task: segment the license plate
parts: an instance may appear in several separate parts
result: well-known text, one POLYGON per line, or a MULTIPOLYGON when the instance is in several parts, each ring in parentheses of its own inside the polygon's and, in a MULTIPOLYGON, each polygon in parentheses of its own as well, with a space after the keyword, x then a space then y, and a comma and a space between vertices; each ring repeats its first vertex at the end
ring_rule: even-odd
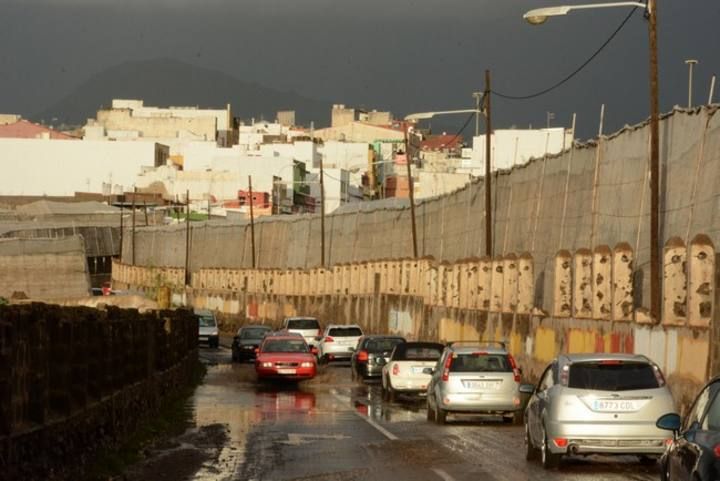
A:
POLYGON ((630 412, 637 411, 638 407, 635 401, 631 400, 594 400, 593 405, 593 410, 599 412, 630 412))
POLYGON ((296 369, 278 369, 277 372, 281 375, 292 375, 296 374, 296 369))
POLYGON ((500 385, 499 381, 476 381, 470 380, 472 381, 466 381, 464 382, 467 387, 471 389, 486 390, 495 390, 499 389, 500 385))

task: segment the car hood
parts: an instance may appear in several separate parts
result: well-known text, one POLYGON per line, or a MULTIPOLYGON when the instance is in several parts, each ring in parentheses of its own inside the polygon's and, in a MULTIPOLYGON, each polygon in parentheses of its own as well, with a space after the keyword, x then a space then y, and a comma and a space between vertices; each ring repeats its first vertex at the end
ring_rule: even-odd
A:
POLYGON ((314 361, 315 357, 310 353, 259 353, 258 357, 258 361, 265 362, 297 362, 314 361))

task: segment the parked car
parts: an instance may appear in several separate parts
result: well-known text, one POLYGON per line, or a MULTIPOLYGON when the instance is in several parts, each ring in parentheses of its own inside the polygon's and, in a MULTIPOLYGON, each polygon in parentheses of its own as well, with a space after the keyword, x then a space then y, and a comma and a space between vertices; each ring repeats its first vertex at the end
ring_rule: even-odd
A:
POLYGON ((406 342, 404 338, 396 336, 374 335, 364 336, 358 341, 356 349, 351 358, 351 371, 353 380, 362 380, 381 376, 383 367, 389 360, 393 350, 397 345, 406 342))
POLYGON ((316 357, 304 339, 296 335, 274 335, 265 337, 258 350, 255 361, 255 368, 259 380, 281 379, 295 381, 307 380, 315 377, 317 370, 316 357))
POLYGON ((383 397, 390 401, 394 401, 397 393, 422 395, 426 394, 431 375, 427 373, 424 369, 435 367, 444 349, 444 344, 430 342, 407 342, 396 345, 389 360, 382 369, 382 383, 383 397))
POLYGON ((522 424, 523 414, 521 403, 520 385, 522 374, 512 355, 506 350, 504 342, 457 342, 448 344, 435 368, 425 368, 426 372, 432 375, 427 390, 427 419, 444 425, 449 414, 501 414, 505 421, 522 424))
POLYGON ((717 481, 720 477, 720 378, 715 378, 702 389, 696 398, 688 414, 683 423, 679 415, 672 413, 666 414, 659 418, 656 424, 658 428, 673 432, 674 439, 661 459, 661 480, 666 481, 717 481))
POLYGON ((310 347, 316 344, 316 337, 322 335, 322 329, 318 320, 312 317, 290 317, 285 319, 284 320, 281 329, 288 332, 292 332, 301 334, 310 347))
POLYGON ((267 334, 273 330, 268 326, 260 325, 248 325, 240 328, 234 337, 233 342, 231 347, 232 351, 232 362, 240 362, 254 359, 256 355, 255 351, 267 334))
POLYGON ((360 338, 363 334, 362 329, 357 325, 347 325, 329 324, 322 335, 315 338, 319 352, 319 358, 321 362, 342 361, 349 361, 354 351, 360 338))
POLYGON ((195 309, 193 313, 197 316, 199 323, 199 344, 206 344, 211 348, 217 348, 219 345, 219 331, 216 316, 211 310, 195 309))
POLYGON ((583 455, 596 453, 615 454, 636 454, 649 461, 662 454, 671 438, 669 433, 656 427, 656 421, 663 414, 675 411, 672 396, 659 367, 644 356, 627 354, 579 354, 560 356, 546 368, 530 399, 525 413, 526 455, 528 459, 539 458, 545 468, 557 467, 565 454, 583 455))

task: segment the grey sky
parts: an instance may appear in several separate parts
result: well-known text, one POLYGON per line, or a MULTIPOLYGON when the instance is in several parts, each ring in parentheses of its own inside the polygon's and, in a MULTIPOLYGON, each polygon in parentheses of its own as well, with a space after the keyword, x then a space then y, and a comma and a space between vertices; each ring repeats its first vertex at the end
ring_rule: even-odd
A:
MULTIPOLYGON (((597 48, 627 14, 627 10, 584 12, 553 20, 538 28, 522 22, 522 13, 534 7, 579 1, 513 0, 9 0, 0 0, 0 110, 30 115, 61 98, 90 75, 127 60, 173 57, 275 88, 296 91, 310 97, 349 104, 391 109, 398 114, 420 110, 469 107, 473 90, 482 88, 485 68, 492 69, 495 89, 521 95, 547 86, 571 71, 597 48)), ((557 91, 532 101, 513 102, 498 100, 494 103, 499 126, 544 124, 546 110, 556 112, 556 123, 568 123, 572 112, 578 112, 580 133, 587 137, 596 131, 600 103, 606 103, 609 130, 642 120, 648 112, 646 23, 639 12, 609 47, 584 72, 557 91)), ((691 56, 700 60, 696 76, 696 101, 705 101, 711 74, 720 71, 720 0, 659 0, 662 110, 686 103, 687 73, 683 60, 691 56)), ((233 107, 242 115, 241 104, 233 107)))

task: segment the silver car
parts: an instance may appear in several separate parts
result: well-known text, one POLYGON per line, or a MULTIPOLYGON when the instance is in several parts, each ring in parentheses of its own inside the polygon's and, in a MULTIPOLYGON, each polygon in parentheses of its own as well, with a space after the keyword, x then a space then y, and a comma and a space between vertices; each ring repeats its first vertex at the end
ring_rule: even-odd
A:
POLYGON ((195 309, 194 313, 198 320, 199 325, 198 338, 199 344, 206 344, 211 348, 219 348, 219 331, 216 317, 212 311, 204 309, 195 309))
POLYGON ((525 417, 525 434, 528 460, 539 458, 545 468, 557 467, 565 454, 584 455, 594 453, 619 454, 636 454, 646 461, 662 454, 672 438, 671 434, 656 427, 656 420, 664 414, 675 411, 673 398, 659 367, 644 356, 628 354, 579 354, 560 356, 546 368, 527 405, 525 417))
POLYGON ((290 317, 284 319, 283 324, 281 329, 290 333, 296 333, 301 335, 305 339, 309 346, 316 345, 316 337, 322 334, 322 330, 319 321, 313 317, 290 317))
POLYGON ((444 351, 436 367, 425 371, 433 374, 427 390, 427 419, 444 425, 449 414, 501 414, 505 421, 521 424, 523 419, 520 392, 521 372, 511 354, 507 352, 503 343, 463 342, 450 344, 444 351))

